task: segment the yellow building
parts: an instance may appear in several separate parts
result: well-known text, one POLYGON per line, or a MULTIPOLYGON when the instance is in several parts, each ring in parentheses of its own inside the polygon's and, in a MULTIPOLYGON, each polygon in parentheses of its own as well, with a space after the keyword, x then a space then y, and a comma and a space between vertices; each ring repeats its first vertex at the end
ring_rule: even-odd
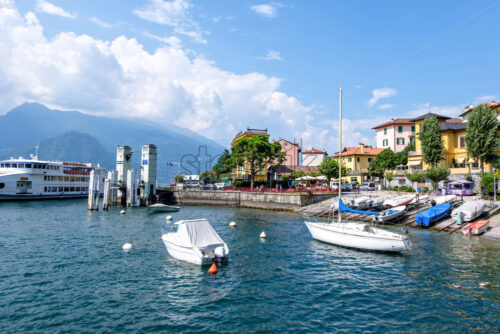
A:
MULTIPOLYGON (((347 182, 351 183, 355 181, 358 183, 362 183, 368 175, 368 168, 370 163, 378 154, 384 150, 383 148, 373 148, 370 146, 366 146, 361 142, 359 147, 348 147, 343 150, 341 154, 341 161, 343 166, 347 167, 348 171, 348 175, 346 178, 347 182)), ((339 155, 337 153, 333 158, 338 159, 339 155)))
MULTIPOLYGON (((260 129, 252 129, 248 128, 245 132, 241 131, 237 133, 231 144, 233 146, 240 140, 244 138, 250 138, 259 135, 264 135, 269 139, 269 134, 267 133, 267 129, 262 130, 260 129)), ((250 170, 249 166, 247 162, 245 162, 244 166, 240 166, 234 169, 232 175, 233 179, 237 179, 250 180, 250 170)), ((255 181, 267 181, 267 165, 263 170, 258 172, 255 177, 255 181)))
MULTIPOLYGON (((468 106, 460 116, 463 119, 455 118, 450 118, 445 116, 429 113, 416 118, 412 120, 415 124, 416 131, 415 140, 415 151, 409 152, 408 159, 408 168, 413 170, 426 169, 430 166, 423 161, 421 143, 418 133, 420 132, 423 121, 426 117, 433 116, 437 118, 441 131, 444 150, 443 154, 444 158, 438 165, 450 168, 451 174, 466 174, 479 168, 478 162, 468 158, 465 141, 465 136, 467 133, 467 118, 474 107, 468 106)), ((498 118, 500 115, 500 103, 493 102, 488 104, 498 118)), ((491 170, 491 164, 486 163, 484 167, 486 172, 491 170)), ((500 146, 493 152, 500 155, 500 146)))

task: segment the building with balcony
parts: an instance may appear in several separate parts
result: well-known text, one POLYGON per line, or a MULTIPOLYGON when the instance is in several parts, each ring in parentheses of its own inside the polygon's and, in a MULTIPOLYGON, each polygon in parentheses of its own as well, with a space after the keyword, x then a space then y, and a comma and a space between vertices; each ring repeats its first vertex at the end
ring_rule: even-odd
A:
MULTIPOLYGON (((247 128, 247 130, 238 132, 232 141, 231 146, 234 146, 236 143, 244 138, 249 138, 254 137, 259 135, 263 135, 269 138, 269 133, 268 135, 267 129, 253 129, 247 128)), ((243 166, 239 166, 233 170, 232 175, 233 179, 248 180, 250 179, 250 167, 246 161, 243 166)), ((259 171, 255 176, 255 181, 267 181, 267 165, 263 170, 259 171)))
POLYGON ((320 149, 310 148, 312 149, 303 152, 302 155, 302 165, 305 166, 319 166, 327 156, 327 152, 326 151, 318 150, 320 149))
POLYGON ((390 148, 393 152, 401 152, 409 144, 415 141, 415 125, 411 118, 394 118, 387 122, 374 127, 372 129, 376 130, 376 147, 384 149, 390 148))
POLYGON ((295 166, 299 166, 300 164, 300 158, 301 148, 298 142, 291 142, 287 140, 281 138, 277 141, 280 143, 282 152, 285 152, 285 160, 280 165, 285 166, 291 168, 295 166))
MULTIPOLYGON (((373 148, 370 146, 366 146, 361 142, 359 147, 346 147, 341 153, 341 161, 343 166, 347 167, 348 171, 348 175, 346 178, 349 183, 358 182, 356 183, 361 183, 367 179, 368 175, 368 168, 370 163, 378 154, 384 150, 383 148, 373 148)), ((338 153, 333 157, 338 159, 339 155, 338 153)))

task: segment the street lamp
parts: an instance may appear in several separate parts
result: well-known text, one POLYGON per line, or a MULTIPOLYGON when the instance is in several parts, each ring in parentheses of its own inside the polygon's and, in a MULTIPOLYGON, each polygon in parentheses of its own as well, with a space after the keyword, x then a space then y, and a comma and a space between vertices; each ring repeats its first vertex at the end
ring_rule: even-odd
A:
POLYGON ((496 168, 492 168, 494 180, 494 201, 496 204, 496 168))

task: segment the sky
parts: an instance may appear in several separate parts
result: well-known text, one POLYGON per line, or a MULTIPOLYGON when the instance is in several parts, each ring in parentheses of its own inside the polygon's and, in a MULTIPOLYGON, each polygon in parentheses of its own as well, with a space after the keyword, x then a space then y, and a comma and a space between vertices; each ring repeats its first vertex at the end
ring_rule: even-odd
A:
POLYGON ((359 143, 375 144, 375 131, 370 128, 393 118, 418 116, 428 111, 454 117, 458 116, 466 105, 500 99, 499 61, 500 47, 500 0, 454 1, 349 1, 317 0, 313 1, 159 0, 72 1, 64 0, 0 0, 0 115, 26 101, 36 101, 56 108, 121 118, 145 118, 166 126, 173 124, 186 128, 228 146, 236 133, 247 128, 267 128, 273 139, 302 140, 304 149, 313 147, 333 153, 338 150, 338 131, 339 87, 343 87, 343 146, 355 146, 359 143))

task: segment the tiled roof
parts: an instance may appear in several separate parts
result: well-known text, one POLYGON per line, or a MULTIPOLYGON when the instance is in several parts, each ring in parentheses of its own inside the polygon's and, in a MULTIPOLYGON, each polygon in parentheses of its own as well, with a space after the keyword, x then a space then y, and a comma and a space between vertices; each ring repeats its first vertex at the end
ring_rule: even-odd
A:
POLYGON ((462 119, 458 118, 452 118, 447 120, 446 119, 446 123, 462 123, 463 121, 462 119))
MULTIPOLYGON (((341 155, 343 156, 358 155, 376 155, 383 151, 385 149, 381 148, 372 148, 368 146, 364 146, 364 153, 361 153, 361 149, 360 147, 350 148, 346 148, 342 151, 341 155)), ((338 153, 334 156, 338 158, 338 153)))
POLYGON ((410 118, 398 118, 394 119, 390 119, 392 120, 374 127, 371 129, 377 129, 383 127, 390 126, 388 125, 406 124, 411 124, 413 123, 410 118))
POLYGON ((422 115, 416 118, 411 119, 412 123, 413 122, 425 119, 425 118, 433 116, 439 119, 444 119, 446 120, 451 118, 446 116, 436 114, 434 113, 430 113, 429 111, 429 113, 422 115))
POLYGON ((310 148, 312 149, 302 152, 305 154, 326 154, 326 152, 324 151, 313 148, 310 148))
MULTIPOLYGON (((487 105, 492 109, 500 107, 500 102, 493 101, 490 103, 482 103, 487 105)), ((461 114, 458 116, 462 117, 466 115, 468 113, 474 109, 474 107, 470 105, 465 107, 465 111, 461 114)))
POLYGON ((467 128, 467 123, 457 122, 450 122, 446 121, 448 122, 443 122, 439 124, 440 126, 441 131, 448 130, 452 130, 454 131, 459 130, 463 130, 467 128))

